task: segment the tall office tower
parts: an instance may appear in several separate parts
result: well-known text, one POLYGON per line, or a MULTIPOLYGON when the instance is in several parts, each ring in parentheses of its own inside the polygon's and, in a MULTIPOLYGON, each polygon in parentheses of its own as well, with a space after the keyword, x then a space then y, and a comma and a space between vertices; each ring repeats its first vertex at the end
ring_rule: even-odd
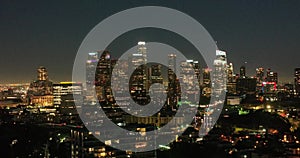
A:
POLYGON ((183 102, 184 101, 191 99, 196 101, 197 95, 199 95, 199 90, 195 85, 195 81, 198 81, 197 75, 194 68, 194 61, 192 60, 187 60, 180 63, 180 83, 181 89, 185 92, 185 96, 184 94, 181 94, 181 98, 183 102))
POLYGON ((86 94, 86 98, 88 102, 95 102, 95 97, 100 101, 111 101, 112 97, 111 95, 110 82, 112 62, 109 51, 95 51, 97 52, 92 52, 88 54, 88 58, 86 62, 86 86, 87 90, 86 94), (96 95, 97 96, 92 96, 94 90, 96 90, 96 95))
POLYGON ((168 57, 169 61, 168 59, 168 66, 171 72, 169 73, 174 73, 172 72, 176 73, 177 69, 176 71, 176 54, 169 54, 168 57))
POLYGON ((98 63, 99 57, 99 53, 101 52, 90 52, 92 53, 88 53, 88 58, 86 62, 86 84, 91 86, 93 87, 95 83, 95 74, 98 63))
POLYGON ((54 105, 57 109, 60 114, 65 115, 76 115, 77 113, 75 102, 75 98, 77 99, 76 102, 78 103, 82 102, 83 97, 82 94, 82 83, 70 82, 61 82, 58 84, 53 84, 53 98, 54 96, 53 103, 54 105))
POLYGON ((264 68, 260 67, 261 68, 256 68, 256 75, 257 83, 261 83, 260 84, 264 81, 264 68))
POLYGON ((298 96, 300 93, 300 68, 295 68, 294 73, 294 82, 295 90, 298 96))
POLYGON ((95 81, 95 85, 98 86, 105 86, 105 87, 110 85, 111 70, 112 70, 111 60, 110 53, 107 51, 103 51, 103 52, 99 58, 98 64, 97 65, 95 77, 94 76, 95 81))
MULTIPOLYGON (((150 86, 149 93, 151 95, 161 95, 165 94, 165 86, 164 88, 163 83, 162 68, 163 70, 167 70, 166 68, 159 64, 150 64, 148 70, 149 70, 148 75, 149 73, 149 79, 151 87, 150 86)), ((155 99, 155 97, 151 99, 151 102, 155 104, 164 105, 166 101, 166 98, 162 98, 156 97, 155 99)))
POLYGON ((233 64, 231 63, 230 62, 227 66, 227 72, 228 82, 230 83, 234 81, 234 75, 233 64))
MULTIPOLYGON (((216 57, 213 63, 213 67, 212 76, 213 76, 212 81, 212 89, 213 87, 212 95, 216 97, 216 99, 220 99, 219 98, 218 96, 222 97, 225 93, 226 91, 227 79, 227 60, 226 53, 225 51, 217 50, 216 51, 216 57)), ((207 133, 211 128, 212 130, 214 122, 217 121, 218 118, 214 116, 209 113, 205 113, 204 116, 203 124, 200 126, 203 126, 199 132, 199 134, 203 135, 203 134, 207 133)), ((224 104, 222 103, 223 104, 217 103, 215 104, 210 104, 208 108, 206 108, 206 111, 220 111, 222 107, 220 106, 224 104)))
POLYGON ((200 65, 198 61, 193 61, 193 64, 192 62, 194 70, 197 78, 199 87, 200 87, 201 83, 200 74, 200 65))
POLYGON ((148 99, 147 94, 149 89, 147 77, 147 64, 146 66, 147 60, 147 50, 145 42, 138 42, 138 48, 137 53, 132 54, 132 55, 129 59, 129 67, 133 72, 130 78, 130 85, 131 92, 130 90, 133 99, 140 104, 144 104, 148 103, 148 99))
POLYGON ((240 69, 240 77, 242 78, 246 78, 246 67, 245 66, 241 66, 240 69))
POLYGON ((144 64, 148 63, 147 62, 147 49, 145 45, 147 44, 143 41, 139 41, 138 44, 138 54, 142 54, 143 60, 144 60, 144 64))
POLYGON ((267 74, 266 81, 269 82, 276 82, 274 83, 278 84, 278 76, 277 72, 274 72, 270 69, 267 70, 267 74))
POLYGON ((95 84, 96 94, 99 101, 113 102, 113 99, 111 87, 111 80, 112 66, 112 62, 110 54, 111 53, 107 51, 103 51, 99 58, 98 65, 97 63, 96 71, 94 79, 95 79, 95 84))
POLYGON ((230 63, 227 66, 227 79, 228 77, 227 84, 227 93, 230 94, 236 94, 236 75, 234 74, 233 65, 234 64, 230 63))
POLYGON ((30 105, 45 106, 52 106, 53 104, 52 86, 53 86, 52 82, 48 80, 48 76, 46 68, 41 66, 42 67, 39 67, 37 71, 38 75, 37 76, 37 80, 33 81, 30 85, 27 93, 27 97, 30 105))
POLYGON ((216 59, 214 61, 214 66, 213 77, 214 81, 213 82, 214 84, 212 85, 217 95, 222 93, 222 92, 226 90, 227 78, 227 61, 226 52, 220 50, 216 50, 216 59))
POLYGON ((169 54, 168 57, 169 61, 168 59, 168 86, 169 88, 173 88, 173 90, 176 86, 176 77, 177 79, 176 73, 177 69, 176 68, 176 54, 169 54))
POLYGON ((117 65, 111 64, 115 67, 114 68, 112 72, 112 76, 111 80, 113 84, 114 88, 114 97, 120 107, 127 106, 129 105, 129 101, 131 98, 127 95, 129 90, 129 81, 128 83, 129 77, 128 73, 129 67, 129 65, 128 60, 118 60, 117 65))
POLYGON ((39 67, 37 71, 38 71, 38 80, 43 81, 48 80, 48 73, 45 67, 41 66, 42 67, 39 67))
POLYGON ((265 81, 264 74, 264 68, 260 67, 261 68, 256 68, 256 84, 257 82, 256 86, 256 90, 258 93, 262 93, 263 91, 263 82, 265 81))
POLYGON ((92 52, 88 53, 88 57, 86 63, 86 90, 85 99, 85 103, 92 104, 96 104, 97 101, 98 103, 98 99, 93 94, 93 93, 95 90, 95 75, 98 63, 99 57, 99 53, 101 52, 96 51, 94 52, 92 52))
POLYGON ((203 78, 202 83, 202 93, 200 93, 204 96, 205 96, 209 97, 211 94, 211 71, 213 71, 209 68, 204 68, 203 71, 202 76, 203 76, 202 80, 203 78))
POLYGON ((178 102, 180 97, 180 93, 179 80, 178 81, 179 76, 176 76, 177 68, 176 62, 177 58, 176 54, 169 54, 168 57, 168 94, 168 99, 167 103, 172 109, 176 109, 177 107, 178 102))
POLYGON ((168 57, 169 61, 168 59, 168 86, 170 90, 169 91, 172 89, 174 89, 175 91, 176 85, 176 77, 177 79, 176 73, 177 69, 176 68, 176 54, 169 54, 168 57))
POLYGON ((148 74, 147 75, 148 70, 147 72, 148 69, 146 63, 147 65, 147 49, 145 45, 147 44, 143 41, 139 41, 141 42, 138 42, 138 54, 141 54, 142 55, 142 59, 143 61, 141 63, 142 66, 141 66, 143 73, 143 81, 144 89, 146 90, 146 94, 148 92, 149 86, 147 78, 148 74))

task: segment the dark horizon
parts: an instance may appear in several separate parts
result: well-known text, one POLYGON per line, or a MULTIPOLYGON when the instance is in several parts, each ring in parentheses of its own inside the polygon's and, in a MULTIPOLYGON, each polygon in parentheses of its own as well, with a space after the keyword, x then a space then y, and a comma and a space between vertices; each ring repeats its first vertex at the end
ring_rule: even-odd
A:
MULTIPOLYGON (((44 2, 34 0, 24 2, 20 2, 4 0, 0 2, 0 50, 1 54, 0 63, 1 68, 0 71, 1 76, 0 83, 26 83, 30 82, 36 78, 36 69, 43 64, 48 70, 49 74, 49 78, 55 82, 71 80, 73 62, 79 46, 84 38, 90 30, 102 20, 117 12, 134 7, 148 5, 164 6, 176 9, 188 14, 200 22, 218 43, 217 44, 220 49, 227 52, 228 60, 234 64, 235 73, 239 73, 239 67, 246 63, 248 77, 254 75, 256 67, 270 68, 279 74, 279 82, 289 82, 293 83, 293 75, 295 67, 300 67, 298 60, 300 57, 300 47, 297 45, 300 40, 300 30, 298 29, 300 25, 300 12, 298 9, 300 5, 300 1, 295 0, 287 1, 241 1, 239 0, 222 2, 214 1, 191 1, 187 2, 177 1, 135 1, 97 0, 84 3, 79 1, 65 2, 56 1, 44 2)), ((138 34, 136 39, 147 39, 147 34, 138 34)))

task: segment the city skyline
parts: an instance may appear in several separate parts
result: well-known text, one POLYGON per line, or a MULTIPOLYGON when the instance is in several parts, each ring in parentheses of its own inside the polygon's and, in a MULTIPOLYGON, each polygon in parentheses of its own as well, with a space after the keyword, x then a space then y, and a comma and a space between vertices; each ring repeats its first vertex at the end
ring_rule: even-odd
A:
MULTIPOLYGON (((186 148, 197 147, 197 153, 204 147, 205 151, 211 147, 206 146, 212 142, 219 145, 212 148, 214 152, 218 148, 222 149, 215 153, 219 157, 234 157, 247 157, 251 155, 299 155, 299 126, 300 107, 295 105, 300 102, 299 83, 299 68, 295 70, 295 88, 289 84, 277 87, 278 79, 277 73, 269 69, 257 68, 255 78, 248 77, 246 67, 242 66, 238 75, 233 72, 234 64, 228 63, 227 52, 217 49, 213 68, 204 68, 201 74, 199 61, 187 59, 183 61, 178 59, 179 54, 160 54, 160 57, 167 56, 169 69, 158 63, 144 65, 150 56, 146 42, 139 41, 135 52, 117 62, 108 51, 89 52, 86 62, 86 89, 83 83, 67 82, 53 83, 50 79, 47 68, 42 66, 38 67, 35 75, 36 79, 28 85, 12 85, 8 87, 0 85, 0 96, 1 128, 14 129, 19 126, 36 126, 40 130, 42 126, 57 132, 45 137, 45 142, 39 138, 37 143, 45 143, 45 147, 35 147, 30 144, 33 138, 28 137, 25 142, 18 138, 2 143, 13 150, 6 150, 6 154, 27 155, 56 155, 68 155, 72 157, 85 157, 82 155, 93 155, 97 157, 108 155, 137 155, 141 154, 154 155, 154 157, 166 157, 158 155, 166 152, 177 155, 182 147, 177 149, 176 144, 185 144, 186 148), (113 134, 119 130, 121 126, 129 132, 125 137, 118 134, 114 139, 113 134), (171 124, 172 128, 164 132, 151 134, 152 130, 163 129, 171 124), (136 109, 134 104, 147 106, 149 102, 155 104, 150 104, 150 108, 154 110, 146 109, 146 114, 139 105, 136 109), (18 145, 24 143, 31 147, 26 149, 17 149, 18 145), (161 99, 152 95, 166 93, 166 98, 161 99), (118 126, 112 127, 106 123, 108 119, 118 126), (163 142, 155 136, 170 138, 163 142), (149 87, 157 83, 162 84, 163 87, 149 87), (131 76, 126 73, 131 69, 135 69, 131 76), (184 114, 180 114, 183 106, 186 110, 184 114), (199 78, 202 73, 203 76, 202 85, 199 78), (244 147, 243 143, 252 144, 244 147), (224 142, 228 144, 219 148, 224 142), (103 111, 98 111, 99 105, 103 111), (159 113, 155 108, 159 106, 159 113), (152 151, 146 152, 149 147, 152 151), (129 96, 123 94, 130 92, 129 96), (167 76, 162 74, 167 71, 167 76), (92 87, 96 91, 90 91, 92 87), (132 129, 136 129, 136 135, 132 129), (88 142, 94 142, 91 146, 88 142), (204 88, 199 90, 198 86, 204 88), (116 68, 115 73, 112 68, 116 68), (275 149, 272 144, 276 144, 275 149), (118 151, 127 151, 122 153, 118 151)), ((10 133, 5 133, 5 137, 11 137, 10 133)), ((212 155, 212 153, 200 153, 204 155, 212 155)))
MULTIPOLYGON (((300 13, 296 11, 300 1, 291 1, 287 2, 281 1, 248 2, 244 1, 220 2, 213 2, 209 1, 203 2, 182 2, 170 3, 171 1, 162 2, 158 1, 132 3, 128 1, 94 1, 87 3, 74 2, 70 3, 65 2, 55 3, 35 2, 33 3, 0 1, 0 11, 1 23, 5 24, 0 26, 0 50, 1 54, 0 65, 1 83, 18 83, 31 82, 34 78, 35 68, 42 65, 48 68, 52 80, 57 81, 71 80, 71 76, 73 63, 78 47, 87 33, 99 22, 110 15, 119 11, 133 7, 145 5, 158 5, 177 9, 188 14, 200 22, 208 31, 217 42, 219 49, 227 51, 229 62, 235 63, 235 73, 247 61, 246 67, 248 74, 254 75, 256 67, 270 68, 279 74, 279 82, 293 82, 294 69, 300 66, 297 60, 299 57, 299 51, 298 44, 300 31, 297 29, 300 24, 299 20, 300 13)), ((149 34, 145 34, 137 33, 135 37, 129 40, 136 41, 143 40, 147 41, 149 34)))
POLYGON ((97 157, 137 157, 161 158, 203 157, 254 158, 258 157, 291 158, 300 157, 300 52, 300 19, 300 0, 279 1, 275 0, 254 1, 238 0, 224 1, 202 0, 163 0, 141 0, 137 1, 127 0, 52 1, 40 1, 34 0, 20 1, 0 0, 0 157, 68 157, 72 158, 97 157))
MULTIPOLYGON (((247 63, 243 64, 239 66, 235 65, 235 63, 230 62, 230 58, 227 64, 231 70, 232 65, 234 68, 232 72, 233 74, 238 75, 241 77, 245 76, 246 77, 253 78, 257 77, 257 70, 263 68, 265 71, 266 74, 267 70, 272 70, 272 73, 274 69, 273 69, 269 67, 257 67, 253 70, 250 70, 250 76, 249 73, 249 68, 246 67, 247 63), (243 72, 241 72, 241 69, 244 69, 243 72), (246 74, 239 74, 241 73, 245 73, 246 74)), ((292 68, 293 73, 289 79, 284 81, 280 80, 281 77, 279 73, 278 77, 278 83, 281 84, 294 84, 295 74, 295 69, 299 69, 299 67, 294 67, 296 68, 292 68)), ((83 81, 72 81, 72 79, 67 79, 57 80, 57 74, 54 73, 50 71, 51 77, 48 79, 55 83, 66 82, 64 81, 71 82, 77 82, 86 83, 83 81)), ((27 84, 35 80, 37 78, 33 75, 30 80, 26 80, 19 82, 12 81, 12 82, 4 82, 0 80, 0 85, 11 84, 27 84)), ((211 69, 207 67, 202 67, 200 71, 201 75, 200 76, 201 80, 203 77, 203 73, 205 70, 203 69, 211 69)), ((40 67, 44 67, 43 63, 42 65, 38 65, 33 69, 34 73, 36 73, 36 69, 40 67)), ((116 59, 113 55, 112 58, 112 59, 116 59)), ((173 53, 169 53, 170 56, 173 53)), ((183 62, 184 60, 180 61, 178 62, 183 62)), ((275 71, 276 75, 277 75, 276 69, 275 71)), ((194 60, 192 59, 187 59, 190 60, 194 60)), ((266 77, 268 76, 263 76, 266 77)))

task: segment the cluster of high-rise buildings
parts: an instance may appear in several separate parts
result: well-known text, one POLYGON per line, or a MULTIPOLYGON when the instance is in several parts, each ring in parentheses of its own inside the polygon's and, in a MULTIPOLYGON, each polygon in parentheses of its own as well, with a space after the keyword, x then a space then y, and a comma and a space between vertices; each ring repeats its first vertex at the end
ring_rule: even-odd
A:
MULTIPOLYGON (((166 93, 166 99, 161 99, 155 100, 155 103, 165 104, 163 110, 170 111, 176 111, 179 105, 189 100, 198 98, 199 96, 210 97, 214 92, 216 96, 226 91, 228 104, 239 104, 241 100, 247 96, 251 96, 257 100, 275 101, 279 99, 292 98, 297 98, 300 93, 300 68, 295 68, 294 80, 294 84, 279 84, 278 79, 278 73, 270 69, 266 69, 262 67, 257 68, 254 76, 247 75, 246 65, 241 66, 238 74, 234 72, 234 67, 233 63, 228 63, 226 51, 216 50, 216 59, 214 60, 213 67, 205 68, 197 60, 191 60, 179 61, 175 53, 168 54, 167 59, 168 66, 156 63, 147 63, 147 50, 146 43, 142 41, 138 43, 136 52, 129 55, 127 59, 123 59, 119 60, 113 59, 109 51, 97 51, 88 53, 88 57, 86 63, 86 83, 70 82, 66 82, 54 83, 49 80, 47 69, 41 66, 37 70, 37 79, 28 85, 27 96, 23 87, 22 97, 17 97, 27 101, 28 105, 39 107, 47 107, 54 109, 64 114, 76 114, 76 108, 74 94, 83 97, 77 102, 94 105, 98 102, 105 106, 129 106, 131 98, 137 103, 143 105, 147 104, 151 101, 150 94, 166 93), (154 84, 159 84, 162 86, 151 86, 154 84)), ((15 97, 11 89, 1 91, 2 99, 15 97)), ((200 104, 196 101, 190 104, 200 104)))
POLYGON ((129 55, 128 58, 116 60, 109 51, 97 51, 88 53, 86 64, 86 83, 72 82, 64 82, 54 83, 49 79, 47 69, 41 66, 37 70, 37 79, 26 86, 29 88, 5 88, 1 90, 0 97, 1 100, 14 98, 26 100, 26 108, 14 109, 18 112, 11 112, 15 116, 13 121, 31 119, 29 122, 35 121, 39 123, 54 123, 68 125, 72 125, 71 136, 71 155, 75 157, 81 155, 85 152, 101 155, 107 155, 113 153, 104 146, 111 144, 113 141, 118 142, 123 140, 108 140, 99 145, 97 141, 93 141, 93 146, 86 145, 92 135, 99 135, 106 132, 111 132, 109 128, 104 131, 84 131, 81 125, 83 124, 78 116, 78 112, 82 112, 85 117, 89 117, 91 122, 83 122, 99 126, 103 121, 103 117, 109 117, 116 124, 125 128, 138 129, 146 133, 146 127, 160 127, 168 123, 172 120, 181 125, 184 119, 180 116, 174 116, 180 107, 184 104, 192 106, 196 105, 198 110, 191 125, 200 131, 201 124, 206 133, 213 128, 215 121, 219 118, 212 115, 214 110, 221 112, 223 103, 219 101, 208 103, 199 102, 199 98, 207 98, 208 101, 211 96, 219 96, 226 94, 227 105, 239 105, 242 100, 269 101, 273 101, 284 99, 297 98, 300 93, 300 68, 295 68, 294 80, 294 84, 279 84, 278 79, 278 74, 270 69, 265 69, 261 67, 257 68, 254 76, 248 76, 246 66, 241 66, 239 73, 235 73, 233 63, 228 63, 226 51, 216 50, 216 58, 214 59, 212 67, 207 67, 195 60, 190 60, 178 61, 180 60, 176 53, 171 53, 167 55, 167 65, 156 63, 148 63, 147 58, 147 45, 144 41, 138 42, 136 51, 129 55), (133 103, 131 100, 141 105, 145 105, 152 101, 155 104, 163 104, 162 109, 157 113, 148 117, 139 117, 127 114, 119 108, 122 107, 129 107, 133 103), (96 112, 94 108, 97 102, 101 105, 106 114, 106 116, 96 112), (166 94, 166 98, 151 98, 151 94, 162 94, 166 94), (31 115, 27 115, 28 111, 35 114, 31 115), (14 95, 17 90, 20 95, 14 95), (161 86, 154 86, 156 84, 161 86))
MULTIPOLYGON (((96 89, 96 94, 99 101, 107 103, 108 102, 113 103, 117 100, 120 106, 129 104, 129 96, 121 93, 130 93, 130 97, 137 103, 143 105, 150 103, 150 98, 149 94, 154 93, 167 93, 167 100, 155 100, 166 105, 170 110, 176 110, 179 101, 183 98, 187 99, 190 98, 196 98, 195 95, 200 95, 195 85, 195 81, 200 81, 200 66, 198 61, 188 60, 179 62, 179 71, 177 66, 178 60, 176 54, 168 54, 168 66, 155 63, 147 63, 147 52, 146 43, 141 41, 142 42, 138 42, 137 51, 129 55, 127 59, 117 60, 111 58, 110 52, 106 51, 101 51, 89 53, 86 68, 87 87, 96 89), (181 94, 182 88, 189 93, 181 94), (154 84, 159 84, 163 86, 151 86, 154 84), (110 86, 113 82, 114 89, 110 86), (113 89, 117 94, 113 95, 113 89), (190 95, 188 96, 181 96, 183 95, 190 95)), ((200 87, 200 82, 196 85, 200 87)), ((88 98, 93 99, 93 97, 86 97, 88 98)))
MULTIPOLYGON (((147 49, 145 41, 138 42, 137 51, 129 55, 127 59, 116 60, 112 58, 110 51, 97 51, 88 53, 88 58, 86 62, 86 83, 65 82, 57 83, 52 83, 48 78, 48 74, 45 67, 38 68, 37 79, 30 84, 27 94, 28 104, 43 107, 54 107, 60 110, 60 112, 73 114, 76 110, 73 95, 82 95, 82 103, 94 104, 98 101, 106 106, 128 106, 130 98, 139 104, 144 105, 148 104, 151 100, 149 94, 158 93, 167 93, 167 100, 160 99, 155 102, 165 104, 164 109, 171 111, 176 111, 178 105, 192 98, 195 99, 201 96, 210 97, 214 92, 216 96, 226 91, 229 105, 233 103, 237 104, 246 96, 253 96, 258 100, 267 100, 274 101, 281 97, 292 97, 297 96, 300 92, 300 68, 295 68, 295 84, 278 85, 278 74, 270 69, 265 69, 261 67, 257 68, 255 76, 247 76, 246 66, 241 66, 239 74, 234 73, 234 68, 232 63, 228 63, 226 52, 219 50, 216 51, 216 58, 211 68, 203 68, 198 61, 192 60, 178 61, 176 54, 172 53, 168 54, 168 66, 156 63, 147 63, 147 49), (154 84, 160 84, 163 86, 151 86, 154 84), (130 95, 124 94, 129 93, 130 95)), ((198 104, 196 100, 193 104, 198 104)))
POLYGON ((266 74, 267 72, 266 76, 265 73, 264 68, 261 67, 256 69, 256 75, 254 76, 247 76, 246 73, 246 67, 241 65, 240 70, 240 74, 234 74, 233 69, 233 65, 234 64, 230 63, 227 70, 228 74, 228 76, 227 89, 229 94, 239 95, 248 94, 259 94, 276 93, 278 82, 278 77, 277 73, 272 71, 271 69, 267 69, 266 74))

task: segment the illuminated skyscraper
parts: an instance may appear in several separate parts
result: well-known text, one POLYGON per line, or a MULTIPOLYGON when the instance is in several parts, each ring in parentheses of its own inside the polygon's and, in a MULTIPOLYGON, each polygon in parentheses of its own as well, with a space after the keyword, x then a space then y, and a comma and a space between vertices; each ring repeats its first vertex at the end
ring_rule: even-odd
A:
POLYGON ((200 87, 201 80, 200 77, 200 65, 198 61, 193 61, 193 63, 192 63, 195 73, 195 74, 197 78, 199 87, 200 87))
POLYGON ((270 70, 272 69, 268 69, 267 72, 266 81, 269 82, 276 82, 274 83, 278 84, 278 76, 277 72, 274 72, 270 70))
MULTIPOLYGON (((221 97, 221 99, 226 96, 225 95, 227 82, 227 62, 226 51, 216 50, 216 57, 213 64, 212 77, 212 83, 211 87, 214 90, 210 93, 218 99, 221 97)), ((223 103, 221 104, 215 103, 217 104, 210 104, 208 108, 204 109, 210 113, 204 113, 204 118, 202 126, 204 127, 199 130, 199 134, 202 135, 207 134, 208 131, 213 128, 213 125, 215 121, 219 118, 212 115, 213 111, 220 111, 222 107, 223 103)))
POLYGON ((176 71, 176 54, 169 54, 168 56, 169 62, 168 60, 168 65, 169 69, 175 73, 176 73, 177 69, 176 71))
POLYGON ((139 41, 141 42, 138 42, 138 54, 142 54, 143 60, 144 60, 144 64, 148 63, 147 62, 147 49, 145 45, 147 44, 143 41, 139 41))
MULTIPOLYGON (((195 64, 198 64, 198 61, 188 60, 181 62, 180 67, 180 83, 181 89, 185 92, 186 92, 185 94, 189 96, 184 96, 182 93, 181 98, 183 102, 186 99, 192 99, 192 100, 197 98, 197 95, 199 95, 199 88, 198 90, 195 84, 195 81, 199 81, 197 77, 197 73, 199 76, 199 72, 195 72, 198 70, 196 69, 195 68, 195 64)), ((199 86, 199 83, 198 84, 199 86)))
POLYGON ((227 66, 227 79, 228 77, 227 84, 227 93, 230 94, 236 94, 236 83, 237 79, 235 73, 234 75, 233 64, 231 63, 230 62, 227 66))
POLYGON ((118 60, 117 65, 117 67, 114 67, 112 74, 114 76, 111 78, 114 88, 114 93, 115 91, 114 97, 117 102, 118 102, 118 106, 122 107, 123 106, 128 106, 129 104, 130 96, 127 95, 129 90, 129 83, 128 81, 130 76, 128 75, 129 65, 128 60, 118 60))
POLYGON ((241 66, 240 69, 240 77, 242 78, 246 78, 246 67, 245 66, 241 66))
POLYGON ((129 59, 129 69, 130 67, 132 71, 133 69, 133 74, 131 75, 130 82, 130 91, 134 100, 140 104, 144 104, 148 101, 145 100, 148 100, 147 95, 149 87, 148 88, 147 71, 147 64, 146 66, 147 60, 147 52, 146 43, 142 41, 141 40, 138 44, 137 53, 132 54, 132 55, 129 59))
POLYGON ((176 70, 177 72, 176 65, 176 54, 169 54, 168 57, 168 101, 168 105, 170 105, 172 109, 175 109, 177 106, 178 100, 180 96, 180 94, 179 79, 178 81, 179 76, 176 76, 176 70))
POLYGON ((262 82, 262 93, 264 94, 264 98, 268 101, 273 101, 277 100, 277 88, 278 80, 278 76, 276 72, 271 71, 271 69, 267 69, 267 71, 266 78, 264 82, 262 82))
POLYGON ((265 81, 264 72, 264 68, 260 67, 261 68, 256 68, 256 83, 257 83, 256 87, 256 91, 260 93, 264 92, 263 91, 263 82, 265 81))
POLYGON ((104 52, 100 55, 99 60, 97 65, 95 77, 94 76, 96 86, 110 86, 110 80, 112 68, 111 61, 110 53, 107 51, 102 51, 104 52))
POLYGON ((93 96, 93 92, 95 88, 95 74, 99 58, 98 56, 99 56, 97 51, 93 52, 88 53, 88 57, 86 63, 86 86, 85 103, 94 104, 98 101, 97 100, 95 96, 93 96))
MULTIPOLYGON (((148 75, 149 73, 149 78, 150 84, 148 85, 151 85, 151 89, 149 89, 149 94, 152 95, 165 94, 165 90, 166 91, 163 85, 163 81, 162 70, 163 68, 166 68, 159 64, 150 64, 148 70, 149 70, 148 75)), ((166 98, 152 98, 151 101, 152 103, 162 105, 166 102, 166 98)), ((167 69, 164 69, 165 70, 167 69)))
POLYGON ((176 71, 177 71, 176 66, 176 54, 169 54, 168 57, 169 61, 168 59, 168 83, 169 91, 172 91, 172 89, 175 90, 177 85, 176 80, 177 80, 176 71))
MULTIPOLYGON (((88 58, 86 62, 86 81, 87 87, 92 86, 89 88, 93 88, 95 83, 95 70, 96 70, 99 58, 98 57, 98 52, 91 52, 89 53, 88 54, 88 58)), ((89 89, 88 91, 90 91, 89 89)))
POLYGON ((95 51, 97 52, 92 52, 88 54, 88 59, 86 62, 86 84, 87 92, 86 96, 89 101, 94 102, 95 96, 93 98, 92 93, 95 89, 96 91, 96 96, 99 101, 107 101, 112 98, 111 97, 111 91, 110 87, 112 66, 111 62, 112 62, 109 51, 95 51))
POLYGON ((298 96, 300 93, 300 68, 295 68, 294 73, 294 80, 295 90, 298 96))
POLYGON ((212 85, 216 94, 220 94, 224 91, 226 90, 227 78, 227 61, 226 52, 220 50, 216 50, 216 59, 214 61, 214 67, 213 76, 214 82, 213 80, 213 85, 212 85))
POLYGON ((102 54, 100 54, 98 63, 96 68, 95 79, 95 85, 97 97, 99 101, 113 102, 113 99, 111 87, 111 80, 112 66, 112 62, 110 54, 111 53, 107 51, 103 51, 102 54))
POLYGON ((231 63, 230 62, 227 66, 227 72, 228 82, 230 83, 234 81, 234 77, 233 64, 231 63))
POLYGON ((264 68, 260 67, 261 68, 256 68, 256 74, 257 82, 261 84, 264 80, 264 68))

